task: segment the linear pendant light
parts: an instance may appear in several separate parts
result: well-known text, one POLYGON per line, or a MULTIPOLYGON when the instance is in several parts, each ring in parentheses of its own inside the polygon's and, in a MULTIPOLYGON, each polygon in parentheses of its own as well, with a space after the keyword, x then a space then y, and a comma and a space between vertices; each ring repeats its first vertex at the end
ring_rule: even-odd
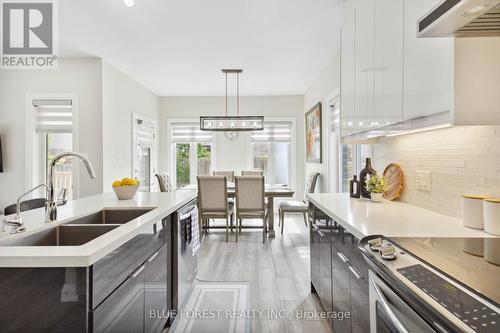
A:
POLYGON ((200 130, 204 131, 225 132, 225 136, 230 140, 235 140, 238 136, 238 132, 243 131, 262 131, 264 128, 264 116, 246 116, 240 115, 239 77, 242 72, 242 69, 222 69, 222 71, 225 75, 226 79, 225 108, 225 116, 200 116, 200 130), (228 74, 235 74, 237 77, 237 112, 236 116, 228 116, 228 74))

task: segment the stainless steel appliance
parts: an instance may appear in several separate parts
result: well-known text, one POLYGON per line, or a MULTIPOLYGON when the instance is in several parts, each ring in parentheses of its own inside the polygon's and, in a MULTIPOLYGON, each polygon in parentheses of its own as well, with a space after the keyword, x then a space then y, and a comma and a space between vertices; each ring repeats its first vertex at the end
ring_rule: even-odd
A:
POLYGON ((487 263, 483 258, 471 255, 463 250, 464 239, 436 238, 403 238, 389 239, 382 236, 369 236, 360 240, 359 247, 370 267, 369 281, 370 295, 370 332, 377 332, 500 332, 500 307, 498 303, 500 283, 498 279, 499 266, 487 263), (467 266, 476 267, 476 272, 460 274, 467 266), (391 247, 396 256, 387 256, 384 260, 381 255, 388 253, 391 247))
POLYGON ((444 37, 448 36, 463 37, 492 36, 500 36, 500 0, 443 0, 418 21, 417 26, 419 37, 444 37))
POLYGON ((174 235, 177 235, 174 245, 178 254, 174 260, 173 267, 174 277, 173 275, 174 297, 174 301, 173 308, 178 310, 182 305, 192 286, 196 277, 198 266, 198 252, 193 250, 193 242, 192 235, 194 231, 192 228, 192 223, 193 218, 197 218, 197 211, 196 200, 195 199, 176 212, 176 217, 177 223, 174 223, 174 235))

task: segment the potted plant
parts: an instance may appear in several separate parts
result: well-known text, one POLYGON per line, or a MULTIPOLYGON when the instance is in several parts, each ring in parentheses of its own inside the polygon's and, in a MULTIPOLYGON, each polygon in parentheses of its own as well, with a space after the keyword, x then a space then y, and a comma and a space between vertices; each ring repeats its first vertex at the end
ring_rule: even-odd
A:
POLYGON ((382 196, 385 191, 387 191, 387 185, 385 176, 380 176, 375 174, 365 179, 365 186, 366 190, 370 193, 371 200, 375 202, 381 202, 382 200, 382 196))

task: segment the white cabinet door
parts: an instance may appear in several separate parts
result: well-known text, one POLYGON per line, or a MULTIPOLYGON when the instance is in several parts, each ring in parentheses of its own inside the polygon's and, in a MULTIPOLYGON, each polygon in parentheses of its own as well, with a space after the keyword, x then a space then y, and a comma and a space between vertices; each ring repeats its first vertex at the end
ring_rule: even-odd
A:
POLYGON ((373 61, 374 41, 374 0, 356 0, 355 39, 355 112, 358 119, 356 126, 361 130, 368 130, 372 127, 370 125, 373 119, 373 101, 374 65, 373 61))
POLYGON ((404 51, 403 108, 403 120, 439 113, 445 111, 452 111, 453 85, 453 38, 417 38, 417 20, 424 15, 437 4, 439 0, 404 0, 404 51))
POLYGON ((355 47, 355 27, 356 13, 354 3, 354 1, 346 1, 343 8, 341 31, 341 131, 342 135, 347 135, 351 133, 353 129, 355 118, 355 55, 354 51, 355 47))
POLYGON ((402 95, 403 93, 403 0, 375 0, 374 15, 374 115, 373 119, 375 128, 402 121, 403 105, 402 95))

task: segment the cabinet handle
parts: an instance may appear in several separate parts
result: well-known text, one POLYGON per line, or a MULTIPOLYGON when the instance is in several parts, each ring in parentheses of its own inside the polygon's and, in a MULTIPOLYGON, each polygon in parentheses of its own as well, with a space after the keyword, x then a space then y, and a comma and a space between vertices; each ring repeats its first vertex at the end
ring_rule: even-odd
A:
POLYGON ((354 276, 358 279, 361 279, 361 274, 351 265, 349 265, 349 269, 354 276))
POLYGON ((341 252, 339 252, 341 251, 337 252, 338 257, 345 263, 349 261, 345 255, 341 252))
POLYGON ((132 278, 136 278, 145 268, 145 265, 143 265, 132 274, 132 278))
POLYGON ((325 237, 325 234, 321 232, 320 228, 314 224, 312 224, 314 230, 318 232, 318 233, 321 237, 325 237))
POLYGON ((148 262, 151 262, 152 261, 158 256, 159 252, 159 251, 155 252, 148 260, 148 262))

